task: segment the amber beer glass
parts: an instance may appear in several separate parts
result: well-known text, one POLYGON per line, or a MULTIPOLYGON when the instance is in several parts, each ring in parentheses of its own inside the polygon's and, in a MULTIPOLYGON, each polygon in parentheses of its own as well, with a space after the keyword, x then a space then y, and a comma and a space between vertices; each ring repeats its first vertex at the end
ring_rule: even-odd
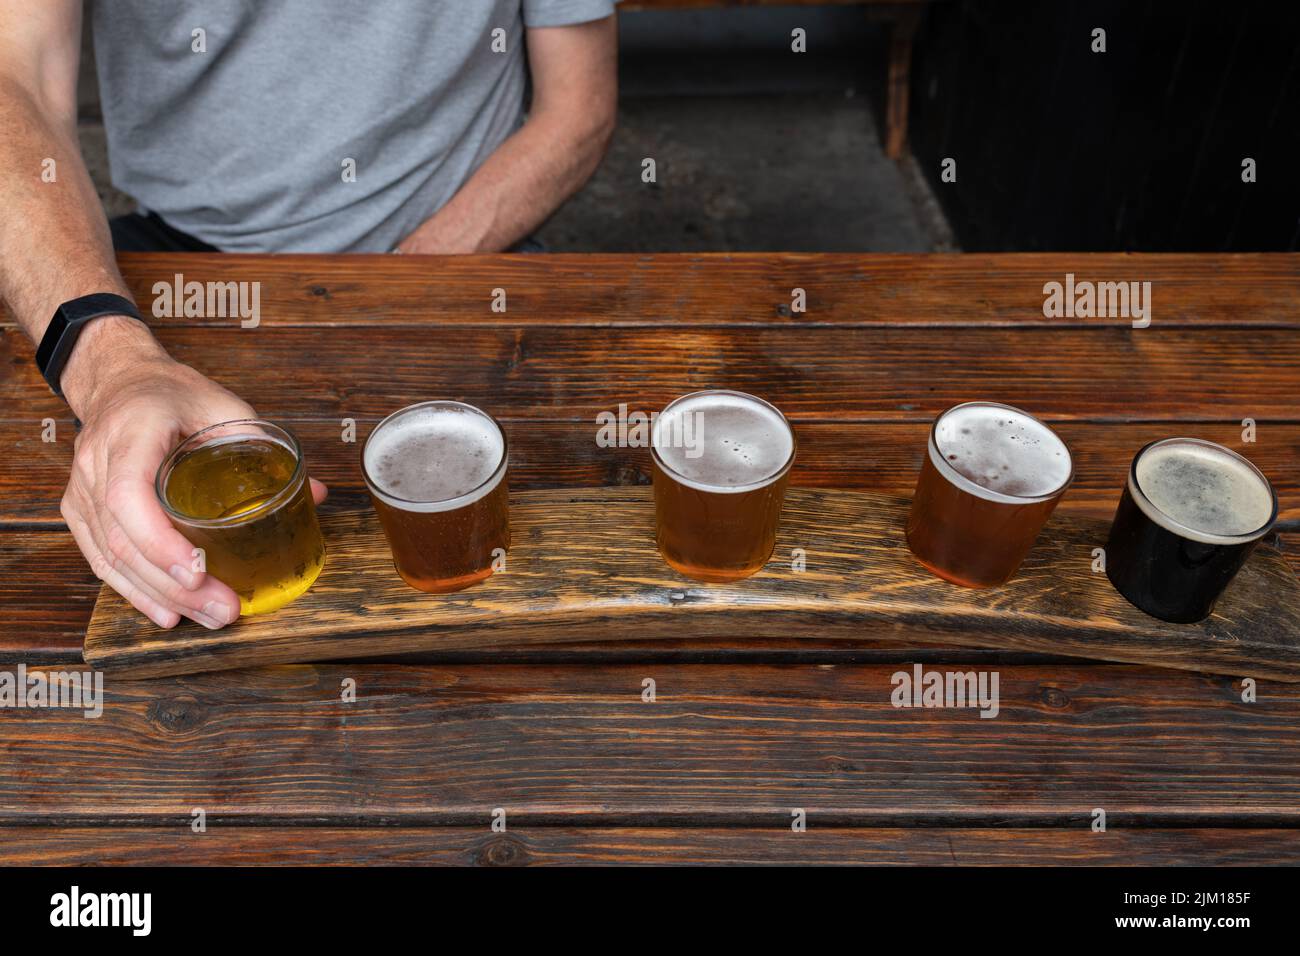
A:
POLYGON ((312 586, 324 563, 324 546, 300 446, 293 434, 266 421, 242 420, 217 424, 193 434, 174 449, 159 468, 155 484, 157 495, 175 527, 197 548, 202 548, 205 570, 239 594, 241 615, 269 613, 293 600, 312 586))
POLYGON ((454 401, 429 401, 401 409, 381 421, 368 438, 362 452, 362 470, 374 506, 390 546, 396 571, 412 587, 429 593, 462 590, 492 575, 495 563, 509 548, 507 444, 504 432, 490 415, 472 406, 454 401))
POLYGON ((906 529, 908 545, 921 563, 943 579, 968 587, 998 586, 1013 576, 1073 478, 1072 457, 1062 440, 1047 426, 1019 408, 992 402, 969 402, 952 407, 940 415, 932 426, 906 529))
POLYGON ((652 428, 653 483, 656 511, 657 544, 666 563, 686 576, 711 583, 739 580, 760 570, 772 554, 789 471, 795 455, 795 439, 789 423, 780 411, 766 401, 738 391, 713 390, 691 393, 675 400, 657 417, 652 428))
POLYGON ((1115 588, 1135 606, 1157 618, 1176 623, 1191 623, 1208 617, 1220 595, 1264 535, 1274 526, 1278 511, 1277 498, 1267 478, 1252 462, 1235 452, 1211 442, 1190 438, 1171 438, 1150 443, 1135 455, 1105 549, 1107 575, 1115 588))

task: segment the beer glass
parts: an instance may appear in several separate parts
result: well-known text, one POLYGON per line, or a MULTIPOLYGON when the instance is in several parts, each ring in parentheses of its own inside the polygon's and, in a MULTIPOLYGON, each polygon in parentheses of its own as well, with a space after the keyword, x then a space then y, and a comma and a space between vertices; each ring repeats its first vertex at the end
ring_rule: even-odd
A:
POLYGON ((492 575, 496 558, 503 558, 509 546, 507 463, 508 452, 505 434, 493 417, 475 407, 455 401, 428 401, 404 408, 383 419, 370 434, 362 450, 362 471, 375 509, 390 546, 396 571, 412 587, 430 593, 462 590, 492 575))
POLYGON ((213 425, 185 439, 166 458, 156 474, 155 489, 159 500, 175 527, 202 553, 206 571, 238 593, 242 615, 255 615, 276 610, 305 592, 316 579, 324 563, 324 546, 300 445, 289 431, 266 421, 240 420, 213 425))
POLYGON ((652 425, 652 452, 657 544, 663 558, 673 568, 688 577, 709 582, 726 582, 741 579, 761 569, 773 552, 789 471, 795 455, 795 439, 789 423, 780 411, 762 399, 738 391, 708 390, 684 395, 668 405, 652 425))
POLYGON ((1274 526, 1278 511, 1277 497, 1265 475, 1245 457, 1212 442, 1190 438, 1171 438, 1149 443, 1134 457, 1105 548, 1106 574, 1116 589, 1136 607, 1161 620, 1188 624, 1208 617, 1218 598, 1264 535, 1274 526))
POLYGON ((917 559, 937 576, 961 586, 980 588, 1001 585, 1014 575, 1073 478, 1072 458, 1063 441, 1047 426, 1021 409, 994 402, 967 402, 948 409, 932 425, 906 528, 908 545, 917 559))

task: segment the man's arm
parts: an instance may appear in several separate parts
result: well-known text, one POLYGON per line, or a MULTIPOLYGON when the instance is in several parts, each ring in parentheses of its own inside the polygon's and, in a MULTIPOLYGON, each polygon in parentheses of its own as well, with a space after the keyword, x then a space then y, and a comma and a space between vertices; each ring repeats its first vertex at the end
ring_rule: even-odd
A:
MULTIPOLYGON (((76 439, 73 470, 60 510, 95 573, 161 627, 172 627, 182 615, 216 628, 238 617, 238 598, 227 585, 191 569, 191 544, 173 528, 155 498, 152 478, 173 443, 207 424, 252 416, 251 407, 195 371, 172 360, 143 323, 125 316, 105 316, 85 325, 59 381, 70 406, 85 425, 76 439)), ((98 291, 131 297, 116 267, 108 225, 79 151, 76 127, 76 83, 79 57, 81 0, 0 0, 0 253, 0 296, 17 323, 38 343, 59 303, 98 291)))
POLYGON ((572 26, 527 29, 526 33, 533 90, 532 106, 524 126, 496 149, 448 203, 398 246, 402 253, 465 253, 502 251, 530 234, 586 182, 604 155, 615 125, 617 94, 617 34, 615 15, 604 19, 572 26))

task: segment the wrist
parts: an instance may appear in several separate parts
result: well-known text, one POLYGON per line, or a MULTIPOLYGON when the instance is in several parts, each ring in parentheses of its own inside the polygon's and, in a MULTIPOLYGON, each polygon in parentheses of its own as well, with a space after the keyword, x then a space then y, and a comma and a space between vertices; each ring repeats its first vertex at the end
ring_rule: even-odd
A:
POLYGON ((65 398, 79 420, 86 421, 103 397, 105 387, 119 380, 128 368, 153 362, 170 362, 170 358, 145 324, 132 317, 124 315, 106 315, 90 321, 82 330, 60 378, 60 384, 65 398))

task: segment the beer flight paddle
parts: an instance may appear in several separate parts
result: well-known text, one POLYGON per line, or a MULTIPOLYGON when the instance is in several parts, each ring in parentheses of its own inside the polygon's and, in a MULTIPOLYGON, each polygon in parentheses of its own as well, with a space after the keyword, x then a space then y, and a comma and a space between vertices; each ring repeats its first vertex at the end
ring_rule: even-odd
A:
POLYGON ((1015 576, 1000 588, 968 589, 938 579, 912 556, 903 537, 910 499, 867 492, 789 488, 772 557, 757 574, 730 584, 692 582, 665 565, 655 545, 653 491, 639 487, 510 492, 511 545, 506 568, 464 591, 431 595, 411 588, 394 572, 392 554, 373 509, 320 516, 328 558, 313 588, 276 613, 246 618, 215 632, 187 622, 170 631, 158 629, 109 588, 102 589, 86 635, 85 656, 90 665, 124 677, 148 677, 271 664, 406 655, 437 662, 439 655, 489 660, 502 651, 521 653, 540 645, 676 639, 835 639, 990 648, 1128 662, 1300 682, 1300 583, 1279 551, 1262 543, 1248 559, 1208 620, 1193 624, 1169 624, 1140 612, 1090 567, 1092 549, 1106 544, 1109 522, 1054 515, 1015 576), (794 548, 805 550, 806 571, 792 568, 794 548))
MULTIPOLYGON (((637 638, 799 637, 906 640, 1064 654, 1300 681, 1300 584, 1275 549, 1257 549, 1277 518, 1277 500, 1265 476, 1241 455, 1206 441, 1168 438, 1138 452, 1110 534, 1096 522, 1061 519, 1039 535, 1074 476, 1070 451, 1050 427, 1019 408, 992 402, 967 402, 936 418, 911 502, 877 494, 786 489, 798 442, 781 411, 754 395, 707 389, 671 402, 652 425, 653 501, 640 489, 509 494, 507 436, 490 414, 462 402, 428 401, 394 412, 371 431, 359 462, 375 511, 324 519, 327 563, 312 590, 274 614, 252 616, 222 631, 158 630, 103 589, 85 640, 86 660, 105 669, 144 677, 288 661, 473 650, 637 638), (1240 569, 1240 580, 1218 607, 1216 601, 1240 569)), ((228 423, 212 442, 187 439, 159 470, 159 494, 178 527, 226 508, 219 491, 257 501, 230 514, 239 547, 260 522, 268 529, 257 563, 276 587, 276 607, 305 590, 319 569, 320 533, 307 495, 306 537, 283 505, 306 494, 301 452, 292 436, 268 423, 228 423), (316 559, 289 569, 295 540, 316 559), (263 486, 284 471, 284 490, 263 486)), ((236 551, 219 557, 237 574, 236 551)))

